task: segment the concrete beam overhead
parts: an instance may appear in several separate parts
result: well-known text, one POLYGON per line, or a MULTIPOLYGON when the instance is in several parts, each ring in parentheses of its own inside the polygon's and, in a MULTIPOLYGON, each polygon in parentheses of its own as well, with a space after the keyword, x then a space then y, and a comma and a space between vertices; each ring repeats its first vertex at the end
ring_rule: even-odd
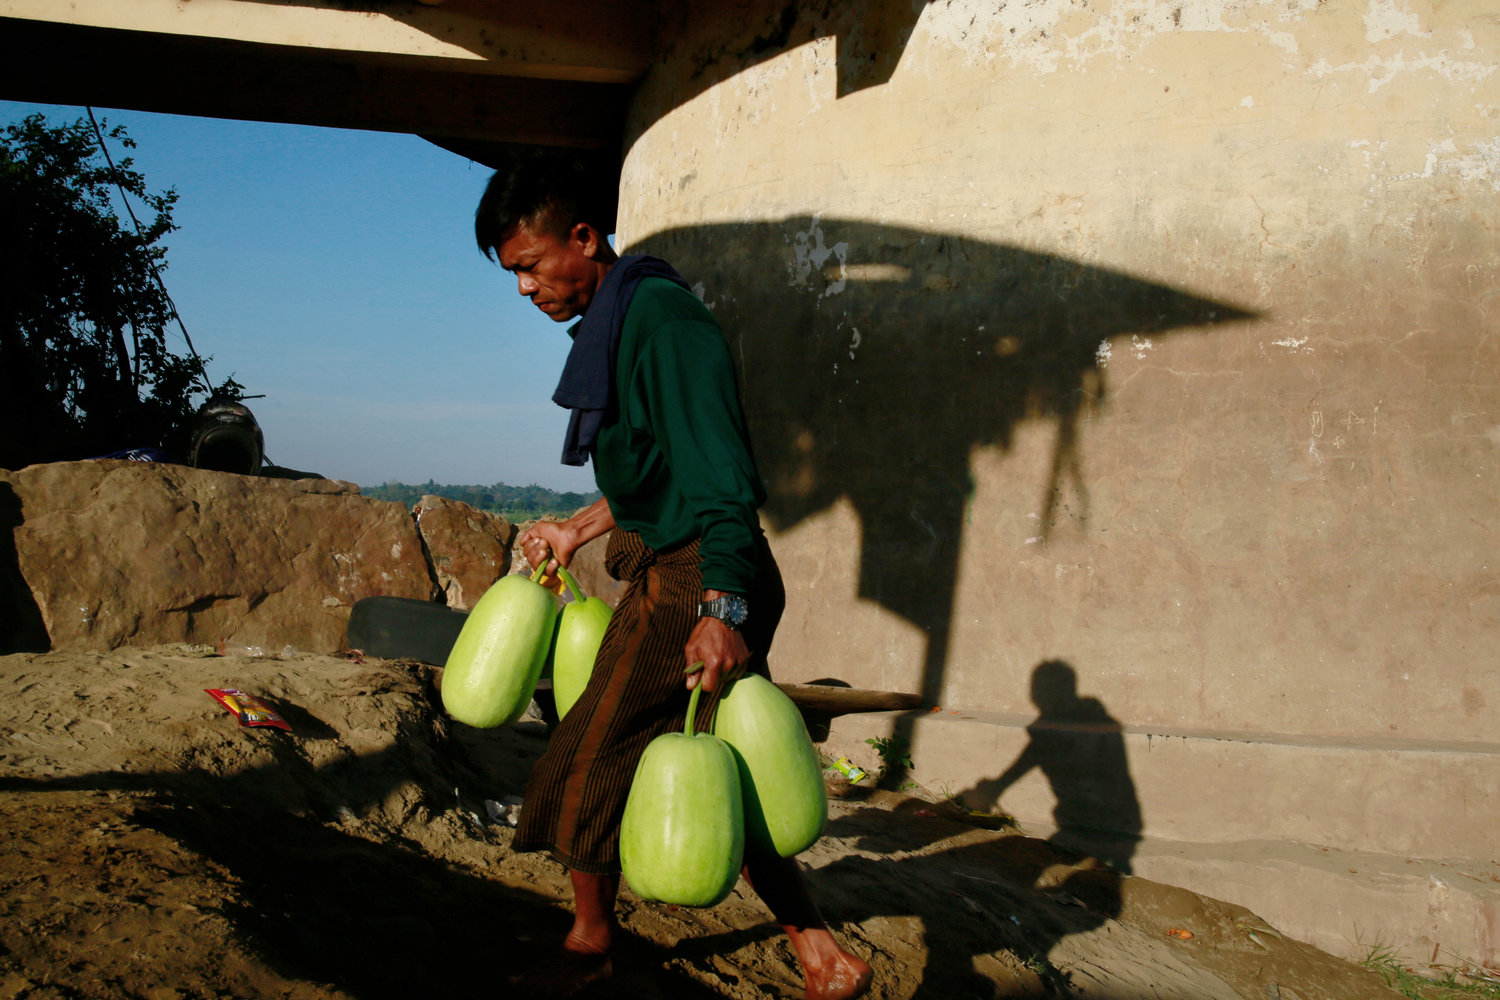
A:
POLYGON ((545 7, 504 5, 480 0, 447 0, 439 6, 401 2, 365 4, 370 10, 346 9, 355 5, 299 0, 81 0, 60 5, 52 0, 0 0, 0 17, 120 31, 146 31, 198 39, 232 40, 242 45, 280 46, 434 61, 448 71, 606 83, 627 83, 638 79, 649 66, 649 20, 639 17, 631 6, 584 0, 561 0, 545 7))
MULTIPOLYGON (((0 18, 0 95, 12 100, 95 106, 212 117, 412 133, 439 139, 616 150, 628 87, 613 84, 451 72, 419 59, 374 61, 357 53, 287 46, 251 45, 224 40, 0 18)), ((484 162, 482 148, 474 156, 484 162)))

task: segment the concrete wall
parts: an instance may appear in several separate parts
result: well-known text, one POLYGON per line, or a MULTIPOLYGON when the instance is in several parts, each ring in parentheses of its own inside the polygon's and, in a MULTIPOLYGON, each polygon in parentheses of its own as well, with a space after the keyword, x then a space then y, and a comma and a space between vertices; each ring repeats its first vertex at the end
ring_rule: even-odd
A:
MULTIPOLYGON (((886 718, 875 733, 913 740, 914 776, 1041 824, 1068 819, 1160 838, 1289 840, 1431 858, 1489 858, 1500 821, 1500 556, 1500 273, 1500 20, 1486 3, 968 2, 814 8, 746 2, 731 12, 680 14, 660 26, 659 59, 636 96, 622 185, 621 244, 672 258, 724 322, 740 360, 758 457, 773 495, 764 513, 789 584, 789 611, 772 658, 779 678, 922 692, 941 712, 886 718), (1195 767, 1148 760, 1152 734, 1199 741, 1195 767), (1027 745, 1072 757, 1067 766, 1003 775, 1027 745), (990 737, 964 736, 954 714, 996 728, 990 737), (1050 781, 1070 768, 1094 783, 1050 781), (1371 817, 1372 788, 1391 812, 1371 817)), ((861 750, 870 722, 847 720, 845 748, 861 750)))

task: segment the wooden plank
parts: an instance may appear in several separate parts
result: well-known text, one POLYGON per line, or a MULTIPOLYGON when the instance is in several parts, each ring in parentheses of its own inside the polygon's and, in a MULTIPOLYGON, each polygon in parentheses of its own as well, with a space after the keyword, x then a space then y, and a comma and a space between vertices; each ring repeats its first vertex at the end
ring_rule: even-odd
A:
POLYGON ((784 684, 776 684, 801 710, 817 712, 832 716, 851 713, 916 709, 921 703, 921 696, 914 694, 821 685, 784 684))

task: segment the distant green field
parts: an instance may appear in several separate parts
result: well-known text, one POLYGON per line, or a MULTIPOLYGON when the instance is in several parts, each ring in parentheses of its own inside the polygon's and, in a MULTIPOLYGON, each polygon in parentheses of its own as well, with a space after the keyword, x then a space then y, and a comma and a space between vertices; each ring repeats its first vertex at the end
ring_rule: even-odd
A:
POLYGON ((362 495, 401 503, 410 509, 423 495, 434 495, 469 504, 477 509, 500 514, 513 522, 532 520, 546 516, 567 516, 601 498, 601 492, 558 492, 537 485, 513 486, 501 483, 486 486, 439 484, 429 481, 424 484, 387 483, 377 486, 360 486, 362 495))

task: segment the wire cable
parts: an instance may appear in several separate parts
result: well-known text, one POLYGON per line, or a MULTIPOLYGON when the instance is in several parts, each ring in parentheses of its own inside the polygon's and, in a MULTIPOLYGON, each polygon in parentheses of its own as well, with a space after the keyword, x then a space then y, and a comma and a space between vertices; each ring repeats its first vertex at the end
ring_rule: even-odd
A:
MULTIPOLYGON (((198 373, 210 398, 215 391, 206 371, 206 365, 194 347, 179 311, 166 288, 164 281, 154 261, 148 261, 152 275, 167 303, 173 317, 176 321, 190 352, 198 367, 198 373)), ((108 150, 102 131, 91 106, 85 106, 99 147, 103 154, 126 212, 134 225, 138 235, 144 236, 143 227, 133 211, 127 194, 120 180, 119 172, 108 150)))

